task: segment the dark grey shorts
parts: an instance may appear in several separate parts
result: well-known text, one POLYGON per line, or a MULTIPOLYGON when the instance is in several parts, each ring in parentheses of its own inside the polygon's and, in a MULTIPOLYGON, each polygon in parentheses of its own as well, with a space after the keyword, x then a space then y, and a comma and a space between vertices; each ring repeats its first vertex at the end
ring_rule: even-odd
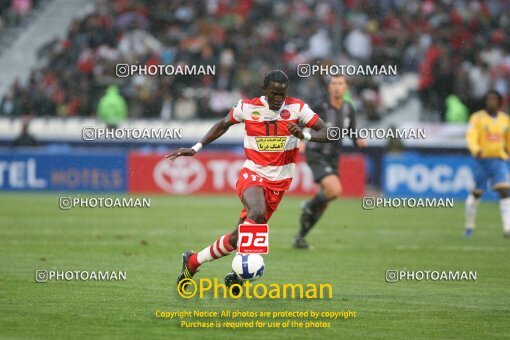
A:
POLYGON ((339 160, 339 156, 331 155, 326 156, 319 153, 313 152, 307 152, 306 155, 307 163, 312 171, 313 177, 315 182, 318 183, 325 177, 332 174, 339 176, 338 166, 339 160))

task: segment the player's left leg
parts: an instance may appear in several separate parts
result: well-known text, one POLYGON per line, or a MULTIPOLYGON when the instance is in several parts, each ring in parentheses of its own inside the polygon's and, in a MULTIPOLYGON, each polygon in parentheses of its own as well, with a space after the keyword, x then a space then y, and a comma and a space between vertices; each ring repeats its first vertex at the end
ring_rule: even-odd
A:
POLYGON ((316 195, 309 201, 304 204, 300 220, 301 224, 300 230, 295 240, 294 246, 297 248, 305 249, 309 248, 309 244, 306 242, 305 237, 319 220, 323 214, 329 203, 331 201, 337 198, 341 195, 342 189, 341 183, 339 177, 335 174, 329 174, 321 179, 320 184, 320 189, 316 195))
MULTIPOLYGON (((177 279, 177 284, 186 279, 191 279, 198 271, 200 265, 206 262, 212 261, 221 257, 228 255, 236 249, 232 245, 233 241, 231 239, 234 237, 228 233, 221 236, 209 246, 208 246, 201 251, 197 253, 190 250, 186 251, 182 254, 182 268, 177 279)), ((186 285, 182 284, 179 289, 186 290, 186 285)), ((238 223, 242 223, 244 219, 240 219, 238 223)))
POLYGON ((504 237, 510 238, 510 183, 509 172, 505 160, 494 160, 490 165, 491 169, 491 173, 493 180, 493 189, 497 191, 500 197, 500 203, 499 201, 501 215, 503 224, 503 229, 504 237))
MULTIPOLYGON (((248 187, 242 194, 242 200, 245 207, 241 213, 241 220, 244 220, 244 224, 260 224, 267 223, 272 215, 276 210, 284 195, 284 191, 276 191, 266 187, 263 188, 263 200, 261 200, 261 187, 248 187)), ((224 279, 225 284, 228 288, 235 284, 242 286, 243 282, 238 277, 235 273, 231 272, 226 275, 224 279)), ((233 242, 232 246, 237 250, 238 228, 232 231, 230 240, 233 242)), ((237 295, 239 292, 239 288, 232 289, 232 294, 237 295)))
POLYGON ((480 201, 480 199, 483 194, 483 190, 479 189, 473 189, 466 199, 465 204, 465 228, 464 237, 471 237, 474 231, 476 223, 476 217, 478 208, 480 201))
POLYGON ((506 238, 510 238, 510 190, 507 186, 506 188, 502 188, 496 189, 500 197, 500 203, 499 201, 500 208, 500 212, 502 219, 503 225, 503 229, 504 237, 506 238))
POLYGON ((227 255, 237 249, 238 231, 238 225, 244 223, 249 223, 253 224, 260 223, 266 223, 267 219, 266 214, 266 209, 264 188, 260 186, 250 186, 243 190, 241 195, 244 208, 238 223, 232 232, 224 235, 219 238, 210 246, 205 248, 190 259, 192 265, 195 269, 205 262, 212 261, 216 259, 227 255))
MULTIPOLYGON (((209 262, 228 255, 234 251, 237 247, 237 226, 236 226, 233 232, 220 236, 217 240, 210 245, 206 247, 198 253, 191 254, 188 263, 188 265, 193 272, 196 272, 199 266, 206 262, 209 262)), ((244 218, 240 218, 237 225, 244 223, 244 218)))
POLYGON ((464 237, 468 238, 473 235, 476 224, 476 217, 480 199, 483 194, 488 182, 490 173, 489 172, 489 161, 484 159, 475 159, 474 166, 474 171, 475 187, 470 193, 466 199, 465 204, 465 224, 464 237))
MULTIPOLYGON (((243 170, 236 185, 239 197, 241 198, 244 208, 237 225, 232 232, 221 236, 213 243, 197 253, 189 250, 182 254, 182 269, 177 278, 177 284, 185 279, 190 279, 198 272, 198 268, 204 263, 226 256, 233 252, 237 247, 237 241, 238 237, 237 226, 242 223, 266 223, 268 216, 266 216, 266 191, 264 187, 264 183, 259 176, 252 174, 248 176, 243 176, 243 170)), ((180 288, 185 289, 184 284, 180 288)))

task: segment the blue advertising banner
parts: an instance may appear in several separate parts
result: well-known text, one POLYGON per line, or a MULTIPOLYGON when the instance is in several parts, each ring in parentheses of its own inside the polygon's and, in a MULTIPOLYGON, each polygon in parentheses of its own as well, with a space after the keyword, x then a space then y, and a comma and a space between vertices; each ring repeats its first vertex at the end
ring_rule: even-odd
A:
MULTIPOLYGON (((469 156, 465 156, 453 155, 449 156, 423 155, 416 153, 406 153, 398 155, 385 155, 383 160, 382 183, 384 195, 387 197, 405 197, 442 198, 465 199, 470 191, 474 186, 474 159, 469 156)), ((487 190, 483 197, 485 199, 497 199, 497 194, 491 190, 488 185, 487 190)))
POLYGON ((78 152, 60 154, 41 152, 11 152, 0 152, 0 190, 31 191, 82 191, 125 192, 127 187, 126 173, 127 153, 95 153, 91 155, 87 153, 76 153, 78 152))

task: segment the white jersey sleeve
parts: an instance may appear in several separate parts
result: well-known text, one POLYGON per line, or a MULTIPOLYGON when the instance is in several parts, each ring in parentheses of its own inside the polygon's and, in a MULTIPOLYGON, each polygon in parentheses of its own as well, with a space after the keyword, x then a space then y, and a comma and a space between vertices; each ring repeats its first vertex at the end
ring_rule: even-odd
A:
POLYGON ((243 108, 244 104, 242 100, 239 100, 237 104, 232 107, 229 113, 230 119, 233 123, 240 123, 244 121, 244 113, 243 108))
POLYGON ((310 108, 308 104, 304 104, 304 105, 298 114, 298 122, 302 125, 309 127, 313 126, 315 123, 319 118, 319 116, 310 108))

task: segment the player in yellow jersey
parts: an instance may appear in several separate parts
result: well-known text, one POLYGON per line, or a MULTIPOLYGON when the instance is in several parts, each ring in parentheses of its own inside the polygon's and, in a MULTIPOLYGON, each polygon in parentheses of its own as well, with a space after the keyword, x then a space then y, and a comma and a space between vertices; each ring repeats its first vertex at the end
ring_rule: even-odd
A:
POLYGON ((510 147, 510 124, 508 115, 499 110, 502 102, 502 96, 496 91, 488 91, 485 100, 485 109, 474 113, 470 119, 466 137, 468 149, 475 158, 475 187, 471 192, 466 200, 465 219, 465 236, 469 237, 473 234, 477 209, 481 197, 489 182, 500 197, 500 212, 502 217, 504 237, 510 238, 510 184, 509 171, 506 162, 508 158, 510 147))

